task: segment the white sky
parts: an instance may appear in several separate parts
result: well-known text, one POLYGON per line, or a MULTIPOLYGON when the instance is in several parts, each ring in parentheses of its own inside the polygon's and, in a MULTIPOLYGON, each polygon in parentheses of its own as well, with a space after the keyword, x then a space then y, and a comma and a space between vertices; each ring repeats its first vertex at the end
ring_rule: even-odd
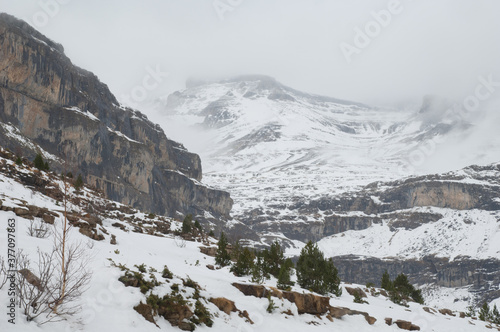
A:
POLYGON ((303 91, 374 104, 388 104, 409 100, 421 100, 422 95, 430 93, 461 99, 473 92, 479 75, 492 75, 500 81, 500 1, 492 0, 399 0, 344 0, 141 0, 0 0, 0 10, 24 19, 50 38, 64 45, 67 54, 76 64, 95 73, 119 98, 141 83, 147 68, 158 68, 170 74, 155 91, 150 91, 151 96, 164 95, 182 88, 187 77, 222 77, 241 74, 266 74, 289 86, 303 91), (347 62, 340 48, 342 41, 354 46, 355 28, 365 29, 366 24, 375 23, 371 11, 387 10, 391 2, 399 3, 397 13, 391 14, 391 21, 374 36, 367 47, 362 48, 347 62), (225 3, 231 9, 219 15, 215 7, 225 3))

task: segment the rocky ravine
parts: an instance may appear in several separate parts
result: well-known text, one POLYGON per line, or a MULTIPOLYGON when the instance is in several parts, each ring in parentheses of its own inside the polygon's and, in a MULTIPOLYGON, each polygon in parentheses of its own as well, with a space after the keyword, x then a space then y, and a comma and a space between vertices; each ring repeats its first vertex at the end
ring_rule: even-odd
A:
POLYGON ((64 53, 63 47, 42 35, 24 22, 6 14, 0 14, 0 141, 3 146, 31 159, 39 149, 51 160, 51 168, 62 171, 62 161, 66 160, 66 169, 83 175, 85 182, 103 190, 109 198, 155 213, 173 215, 179 212, 183 214, 191 213, 203 215, 205 211, 216 217, 228 217, 232 206, 232 200, 227 192, 211 189, 201 184, 202 172, 199 156, 189 152, 179 143, 169 140, 159 126, 152 123, 142 113, 121 106, 105 84, 101 83, 95 75, 73 65, 64 53))

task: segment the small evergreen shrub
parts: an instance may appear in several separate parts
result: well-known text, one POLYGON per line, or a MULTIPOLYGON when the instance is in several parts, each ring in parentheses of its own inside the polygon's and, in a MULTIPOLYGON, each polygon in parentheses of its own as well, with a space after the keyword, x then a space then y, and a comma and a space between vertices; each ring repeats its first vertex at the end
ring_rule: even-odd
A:
POLYGON ((172 279, 173 277, 173 273, 169 270, 167 266, 165 265, 162 271, 162 277, 166 279, 172 279))
POLYGON ((191 214, 187 214, 184 219, 182 225, 182 229, 181 233, 184 234, 186 234, 191 233, 193 224, 192 223, 192 216, 191 214))
POLYGON ((74 183, 74 188, 78 191, 82 188, 83 184, 83 180, 81 175, 80 173, 74 183))
POLYGON ((41 153, 38 153, 35 158, 33 162, 34 162, 35 169, 36 168, 40 170, 48 171, 50 167, 49 168, 48 162, 44 161, 42 156, 41 153))
POLYGON ((231 263, 231 258, 226 248, 227 248, 228 242, 224 233, 225 232, 221 232, 221 235, 218 242, 218 246, 215 258, 215 263, 222 267, 227 266, 231 263))

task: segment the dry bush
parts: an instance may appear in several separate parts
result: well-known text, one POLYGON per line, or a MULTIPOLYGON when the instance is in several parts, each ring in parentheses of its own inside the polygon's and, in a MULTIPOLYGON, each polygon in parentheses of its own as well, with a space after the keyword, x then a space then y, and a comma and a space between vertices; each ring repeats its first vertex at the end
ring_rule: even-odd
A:
POLYGON ((33 221, 35 220, 30 220, 30 223, 28 227, 27 234, 28 235, 32 237, 41 238, 47 238, 50 234, 50 229, 48 225, 41 220, 38 220, 38 222, 33 221))
POLYGON ((0 289, 4 288, 3 287, 7 282, 7 270, 8 270, 4 259, 1 255, 0 258, 0 289))
POLYGON ((65 271, 61 270, 60 251, 56 247, 50 252, 43 252, 38 249, 38 258, 36 262, 32 262, 21 250, 17 258, 18 269, 17 292, 19 296, 21 308, 29 321, 36 319, 38 324, 62 320, 67 316, 77 313, 80 309, 79 299, 86 288, 91 278, 91 274, 86 267, 88 261, 84 255, 84 248, 79 244, 67 247, 65 258, 65 271), (63 279, 65 279, 65 288, 63 291, 63 279))

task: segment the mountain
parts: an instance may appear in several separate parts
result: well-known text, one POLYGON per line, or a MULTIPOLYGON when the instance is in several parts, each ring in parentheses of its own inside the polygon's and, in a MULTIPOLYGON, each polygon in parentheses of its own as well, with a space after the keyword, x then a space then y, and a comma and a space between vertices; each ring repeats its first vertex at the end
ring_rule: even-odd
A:
POLYGON ((39 151, 50 161, 51 168, 59 172, 81 173, 85 182, 103 191, 110 198, 158 214, 174 215, 191 213, 201 217, 219 217, 228 218, 232 205, 232 200, 227 192, 212 189, 200 183, 203 175, 199 156, 186 150, 183 145, 167 138, 163 130, 138 111, 122 106, 108 89, 94 74, 77 67, 65 56, 63 47, 42 35, 26 23, 6 14, 0 14, 0 141, 2 146, 32 160, 39 151))
POLYGON ((368 280, 377 284, 379 275, 386 269, 394 276, 403 271, 416 283, 433 293, 436 286, 444 293, 458 286, 456 302, 492 300, 498 297, 499 259, 498 232, 500 189, 498 163, 488 164, 496 156, 500 146, 496 140, 489 141, 488 152, 478 148, 461 162, 483 162, 486 166, 470 166, 460 170, 426 175, 425 165, 450 154, 446 150, 455 151, 454 144, 460 145, 479 129, 467 119, 451 115, 446 111, 455 109, 453 103, 436 96, 426 96, 418 110, 396 110, 376 108, 357 103, 298 92, 266 76, 242 76, 217 82, 190 82, 185 90, 179 91, 157 101, 155 107, 164 119, 161 123, 183 127, 176 137, 180 139, 190 135, 190 128, 206 138, 203 145, 192 144, 192 148, 200 153, 207 166, 205 180, 218 188, 229 191, 235 200, 232 217, 258 234, 262 241, 255 246, 278 240, 288 247, 288 253, 297 255, 307 240, 317 241, 321 249, 335 261, 344 280, 359 283, 368 280))
MULTIPOLYGON (((397 331, 414 330, 443 332, 452 330, 463 331, 485 331, 499 326, 464 315, 463 309, 444 307, 434 298, 426 299, 425 305, 409 301, 406 306, 394 304, 383 289, 356 284, 341 283, 342 294, 338 296, 322 296, 295 285, 287 291, 276 290, 277 280, 273 277, 260 284, 250 283, 250 276, 234 276, 229 267, 217 268, 214 257, 202 253, 215 252, 217 240, 196 228, 189 233, 181 234, 182 222, 171 218, 152 215, 118 202, 114 202, 86 185, 78 189, 66 185, 57 174, 36 170, 28 159, 19 165, 14 154, 0 147, 0 220, 14 220, 16 247, 20 261, 32 263, 19 270, 16 282, 21 283, 27 274, 31 276, 24 285, 36 293, 45 292, 47 287, 36 288, 36 280, 43 282, 46 261, 40 260, 44 253, 50 253, 65 218, 72 227, 68 233, 67 248, 84 247, 85 256, 74 257, 72 263, 86 262, 70 275, 72 279, 90 273, 91 280, 82 294, 70 299, 71 303, 81 309, 67 315, 57 316, 44 314, 28 321, 25 310, 31 313, 46 309, 45 297, 35 299, 37 306, 16 307, 14 324, 9 322, 11 310, 0 322, 0 331, 60 332, 65 331, 156 331, 160 330, 213 331, 255 330, 264 332, 285 329, 289 331, 329 331, 336 329, 343 331, 397 331), (354 294, 359 294, 361 300, 356 303, 354 294)), ((0 300, 7 304, 11 297, 2 267, 4 255, 0 253, 0 300)), ((12 242, 4 226, 0 232, 0 243, 12 242)), ((57 276, 58 264, 53 272, 57 276)))
MULTIPOLYGON (((155 106, 161 117, 157 120, 177 139, 181 139, 199 153, 205 162, 205 182, 230 192, 235 200, 233 215, 236 219, 246 219, 256 213, 270 219, 283 212, 282 206, 292 205, 297 201, 317 198, 326 194, 337 194, 357 190, 374 181, 389 181, 424 172, 423 166, 430 162, 458 136, 464 137, 474 127, 463 120, 443 116, 443 108, 450 103, 433 96, 426 97, 419 111, 374 108, 363 104, 303 93, 283 85, 272 78, 264 76, 242 76, 231 79, 215 82, 188 82, 188 87, 158 100, 155 106), (195 134, 203 139, 195 141, 189 139, 195 134)), ((478 161, 475 155, 469 156, 478 161)))

